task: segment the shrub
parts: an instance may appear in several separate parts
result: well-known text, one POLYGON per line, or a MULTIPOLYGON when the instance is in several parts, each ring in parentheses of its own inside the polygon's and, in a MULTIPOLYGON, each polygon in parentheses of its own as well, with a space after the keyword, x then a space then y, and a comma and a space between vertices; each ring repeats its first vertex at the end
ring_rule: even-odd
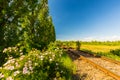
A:
POLYGON ((80 47, 81 45, 79 41, 76 41, 76 50, 80 50, 80 47))
POLYGON ((116 49, 114 50, 110 50, 110 51, 112 54, 120 56, 120 49, 116 49))
POLYGON ((71 70, 70 66, 66 66, 64 63, 65 59, 63 59, 63 55, 65 58, 65 54, 63 50, 57 47, 56 48, 54 47, 53 49, 53 46, 48 46, 50 47, 47 51, 43 52, 42 52, 38 50, 33 48, 31 51, 24 55, 25 54, 20 55, 19 48, 12 47, 12 50, 11 48, 7 49, 6 48, 3 52, 7 54, 7 55, 12 58, 8 58, 8 61, 4 64, 3 65, 0 69, 0 79, 4 80, 7 79, 13 80, 11 79, 18 80, 22 80, 20 79, 27 80, 70 80, 70 76, 68 75, 72 74, 72 70, 71 70))
POLYGON ((9 48, 5 48, 3 51, 4 54, 7 54, 8 57, 12 57, 15 58, 19 57, 21 57, 19 56, 23 54, 22 50, 18 49, 20 48, 14 47, 7 47, 9 48))
POLYGON ((7 55, 7 54, 0 53, 0 66, 1 66, 7 61, 7 57, 6 59, 7 55))

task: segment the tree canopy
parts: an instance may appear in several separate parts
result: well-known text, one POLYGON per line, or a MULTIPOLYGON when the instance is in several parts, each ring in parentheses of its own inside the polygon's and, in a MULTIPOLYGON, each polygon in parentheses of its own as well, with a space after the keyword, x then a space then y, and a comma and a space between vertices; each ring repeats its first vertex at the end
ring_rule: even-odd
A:
POLYGON ((55 32, 54 25, 53 25, 51 16, 49 16, 49 13, 48 0, 0 0, 0 29, 1 31, 0 36, 0 46, 3 47, 14 46, 19 43, 21 43, 25 46, 30 48, 34 47, 35 48, 42 49, 48 45, 51 41, 55 41, 55 32))

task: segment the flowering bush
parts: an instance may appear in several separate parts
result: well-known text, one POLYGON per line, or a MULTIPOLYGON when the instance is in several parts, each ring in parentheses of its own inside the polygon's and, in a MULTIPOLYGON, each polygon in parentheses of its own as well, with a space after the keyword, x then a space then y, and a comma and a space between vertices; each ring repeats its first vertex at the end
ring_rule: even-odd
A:
POLYGON ((9 56, 8 60, 5 64, 4 63, 2 67, 0 67, 0 79, 5 80, 5 79, 8 80, 22 80, 20 79, 28 80, 26 79, 31 80, 69 80, 70 78, 71 77, 67 75, 72 73, 72 70, 64 65, 63 59, 62 58, 64 54, 65 54, 63 50, 57 47, 51 48, 44 52, 42 52, 36 49, 33 49, 25 55, 21 54, 22 50, 21 52, 18 48, 14 47, 11 47, 13 48, 4 49, 3 52, 8 54, 9 56), (13 58, 17 56, 19 58, 13 58))
POLYGON ((2 66, 8 59, 9 58, 17 58, 21 56, 22 54, 23 56, 23 50, 19 49, 21 48, 15 47, 10 47, 3 49, 3 50, 0 54, 0 60, 1 58, 0 62, 0 66, 2 66))
POLYGON ((5 48, 3 51, 3 53, 7 54, 8 57, 13 57, 14 58, 18 57, 23 54, 22 50, 18 49, 20 48, 14 47, 7 47, 9 48, 5 48))

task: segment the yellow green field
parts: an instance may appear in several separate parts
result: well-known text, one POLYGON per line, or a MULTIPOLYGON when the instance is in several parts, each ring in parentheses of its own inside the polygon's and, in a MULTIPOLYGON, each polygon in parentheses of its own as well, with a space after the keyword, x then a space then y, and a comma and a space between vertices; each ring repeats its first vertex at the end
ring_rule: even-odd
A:
POLYGON ((111 50, 119 49, 120 47, 120 46, 116 45, 118 46, 114 46, 102 45, 94 45, 86 44, 82 44, 81 46, 81 50, 85 49, 90 50, 93 52, 109 52, 111 50))
POLYGON ((120 61, 120 41, 116 41, 112 42, 109 41, 105 42, 99 42, 95 41, 89 42, 79 42, 79 45, 78 45, 76 41, 64 41, 62 42, 58 41, 57 43, 60 45, 65 47, 68 48, 78 49, 79 46, 80 49, 81 50, 87 52, 91 54, 94 54, 98 56, 105 56, 113 59, 116 60, 120 61))

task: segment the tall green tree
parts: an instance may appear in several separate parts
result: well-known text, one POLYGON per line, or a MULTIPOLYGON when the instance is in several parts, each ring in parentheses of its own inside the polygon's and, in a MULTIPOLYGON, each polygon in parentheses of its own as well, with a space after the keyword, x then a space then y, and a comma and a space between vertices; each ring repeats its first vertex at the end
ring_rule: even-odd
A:
POLYGON ((52 22, 52 18, 49 15, 48 0, 0 0, 0 31, 1 29, 0 38, 0 46, 6 46, 4 47, 13 46, 17 44, 17 43, 21 42, 25 45, 24 46, 31 48, 34 47, 40 49, 41 49, 47 46, 51 41, 55 41, 55 30, 52 22))

